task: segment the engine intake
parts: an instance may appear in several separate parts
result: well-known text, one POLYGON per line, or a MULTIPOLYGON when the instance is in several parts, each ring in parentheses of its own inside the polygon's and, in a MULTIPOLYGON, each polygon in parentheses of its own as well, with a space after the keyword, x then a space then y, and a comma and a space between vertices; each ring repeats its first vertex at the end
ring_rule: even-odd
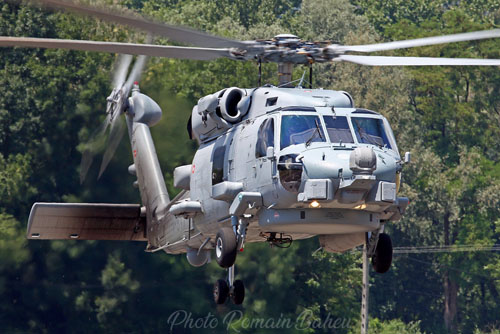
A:
POLYGON ((232 87, 225 90, 219 102, 219 106, 222 118, 228 122, 233 123, 239 122, 243 116, 247 113, 248 109, 248 103, 240 103, 243 102, 248 102, 247 100, 249 99, 246 95, 245 91, 236 87, 232 87))

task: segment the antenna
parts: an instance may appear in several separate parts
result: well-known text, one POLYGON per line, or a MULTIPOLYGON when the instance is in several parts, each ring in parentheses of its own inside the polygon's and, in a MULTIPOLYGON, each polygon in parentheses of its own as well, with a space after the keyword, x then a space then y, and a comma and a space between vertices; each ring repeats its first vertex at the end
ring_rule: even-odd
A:
POLYGON ((313 74, 312 63, 309 63, 309 88, 312 89, 313 87, 313 74))
POLYGON ((260 56, 258 59, 258 87, 261 87, 262 85, 262 59, 260 56))
POLYGON ((305 73, 306 75, 306 69, 303 73, 303 74, 297 86, 297 88, 302 88, 302 85, 304 81, 305 73))

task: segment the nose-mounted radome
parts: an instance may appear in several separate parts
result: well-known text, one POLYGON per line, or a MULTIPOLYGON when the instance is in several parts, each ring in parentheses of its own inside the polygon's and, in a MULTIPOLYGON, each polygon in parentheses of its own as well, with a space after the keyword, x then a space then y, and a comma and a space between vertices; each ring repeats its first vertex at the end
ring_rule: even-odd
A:
POLYGON ((354 174, 367 175, 371 175, 376 170, 377 162, 376 155, 371 147, 359 147, 351 152, 349 162, 349 167, 354 174))
POLYGON ((302 202, 319 201, 335 203, 334 206, 351 207, 359 202, 363 200, 374 184, 378 181, 373 173, 376 169, 377 163, 377 158, 374 151, 371 147, 357 147, 353 150, 347 151, 330 151, 328 155, 324 152, 319 153, 317 149, 303 154, 304 158, 301 159, 304 166, 304 177, 302 191, 298 196, 298 201, 302 202), (344 170, 348 166, 351 171, 344 170))

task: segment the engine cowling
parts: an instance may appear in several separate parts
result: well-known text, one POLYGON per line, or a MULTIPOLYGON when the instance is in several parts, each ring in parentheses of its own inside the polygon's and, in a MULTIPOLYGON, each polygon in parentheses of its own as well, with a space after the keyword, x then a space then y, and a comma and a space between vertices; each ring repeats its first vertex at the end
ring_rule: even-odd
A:
POLYGON ((191 136, 195 138, 200 142, 224 132, 228 129, 232 127, 232 124, 238 123, 248 112, 250 105, 250 98, 247 94, 246 90, 235 87, 231 87, 206 96, 200 99, 197 104, 193 109, 188 130, 191 136))

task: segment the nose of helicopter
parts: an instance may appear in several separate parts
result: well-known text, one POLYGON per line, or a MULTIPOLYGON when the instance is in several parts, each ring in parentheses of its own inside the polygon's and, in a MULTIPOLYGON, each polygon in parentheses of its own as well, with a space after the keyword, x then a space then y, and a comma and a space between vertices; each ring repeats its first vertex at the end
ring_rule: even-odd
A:
POLYGON ((347 179, 352 178, 353 174, 375 175, 379 179, 392 181, 397 166, 395 158, 380 149, 376 151, 371 147, 357 147, 353 148, 345 147, 325 147, 323 148, 315 148, 304 151, 296 158, 303 163, 305 175, 307 179, 347 179))
POLYGON ((338 152, 334 152, 315 150, 309 150, 302 153, 298 158, 302 163, 304 167, 304 171, 306 176, 311 179, 332 178, 338 178, 342 176, 344 168, 348 167, 348 163, 350 155, 350 151, 338 152))
POLYGON ((303 152, 295 159, 302 163, 303 171, 300 190, 297 198, 298 202, 320 201, 323 206, 349 208, 367 202, 380 202, 379 197, 389 202, 394 201, 395 193, 395 180, 397 168, 396 158, 393 152, 389 152, 383 148, 367 146, 353 147, 316 147, 303 152))

